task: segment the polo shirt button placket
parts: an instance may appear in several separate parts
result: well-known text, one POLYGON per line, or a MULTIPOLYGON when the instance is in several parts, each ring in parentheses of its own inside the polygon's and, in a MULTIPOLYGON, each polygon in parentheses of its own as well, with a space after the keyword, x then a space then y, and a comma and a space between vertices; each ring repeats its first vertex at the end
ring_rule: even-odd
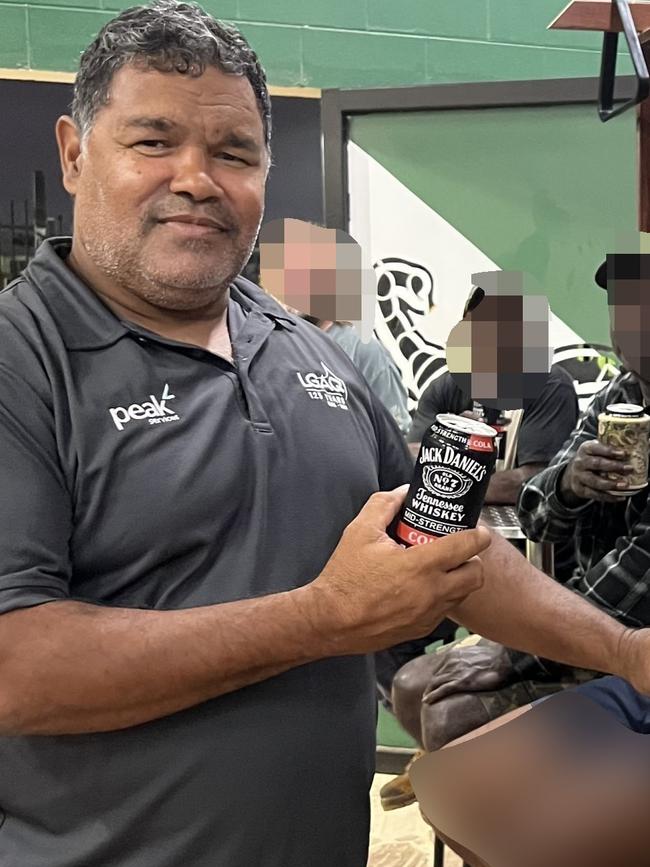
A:
MULTIPOLYGON (((249 356, 245 355, 238 355, 238 354, 235 356, 238 361, 244 362, 248 361, 249 356)), ((248 336, 246 340, 246 344, 250 344, 252 342, 253 338, 252 336, 248 336)))

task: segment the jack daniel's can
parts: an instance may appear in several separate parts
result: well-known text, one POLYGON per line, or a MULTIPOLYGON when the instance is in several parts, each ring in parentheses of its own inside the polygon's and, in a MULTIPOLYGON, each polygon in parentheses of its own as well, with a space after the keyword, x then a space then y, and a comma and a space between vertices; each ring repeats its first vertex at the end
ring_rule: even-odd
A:
POLYGON ((408 547, 433 541, 437 538, 475 527, 478 521, 490 478, 495 466, 497 452, 495 442, 496 431, 484 423, 453 414, 440 414, 424 436, 416 464, 412 481, 402 510, 394 527, 394 535, 397 541, 408 547))

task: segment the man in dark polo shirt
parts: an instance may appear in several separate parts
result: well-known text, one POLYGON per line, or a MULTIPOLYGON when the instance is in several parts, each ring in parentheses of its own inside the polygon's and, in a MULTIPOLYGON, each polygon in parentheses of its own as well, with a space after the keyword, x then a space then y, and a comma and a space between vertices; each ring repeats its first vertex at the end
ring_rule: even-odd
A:
POLYGON ((404 551, 385 532, 402 504, 411 461, 396 426, 345 355, 327 336, 291 316, 239 275, 259 229, 269 160, 269 100, 262 70, 240 33, 223 27, 196 7, 165 2, 124 12, 108 24, 82 56, 71 117, 58 120, 57 133, 64 184, 75 199, 74 238, 44 243, 25 273, 0 296, 0 862, 11 867, 365 867, 367 851, 368 790, 374 767, 375 701, 372 652, 427 633, 446 615, 511 646, 616 673, 650 691, 649 632, 625 629, 529 567, 507 544, 479 529, 404 551))

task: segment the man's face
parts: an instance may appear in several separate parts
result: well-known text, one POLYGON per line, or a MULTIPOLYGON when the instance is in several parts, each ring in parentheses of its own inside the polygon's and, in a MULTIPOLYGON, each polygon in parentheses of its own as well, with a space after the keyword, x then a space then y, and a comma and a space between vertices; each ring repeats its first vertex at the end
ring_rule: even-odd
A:
POLYGON ((525 401, 534 400, 541 393, 548 378, 551 361, 551 351, 549 347, 548 302, 544 296, 503 295, 487 295, 450 333, 447 343, 447 364, 456 384, 469 396, 488 407, 510 410, 520 408, 525 401))
POLYGON ((109 103, 99 111, 78 161, 78 168, 65 176, 66 187, 75 197, 74 220, 75 244, 80 243, 83 256, 110 280, 152 305, 171 310, 195 310, 211 304, 239 272, 250 255, 261 221, 269 157, 265 146, 263 124, 252 88, 246 77, 230 75, 210 66, 198 79, 175 73, 163 73, 130 65, 121 68, 112 81, 109 103))
POLYGON ((363 316, 362 300, 363 286, 361 249, 357 243, 344 243, 338 239, 336 230, 313 225, 296 219, 277 220, 264 227, 260 236, 260 272, 263 287, 291 309, 324 320, 359 321, 363 316))
POLYGON ((638 279, 616 279, 608 283, 608 296, 610 315, 612 345, 625 368, 635 373, 642 389, 646 402, 650 401, 650 347, 648 343, 650 332, 650 279, 638 279))

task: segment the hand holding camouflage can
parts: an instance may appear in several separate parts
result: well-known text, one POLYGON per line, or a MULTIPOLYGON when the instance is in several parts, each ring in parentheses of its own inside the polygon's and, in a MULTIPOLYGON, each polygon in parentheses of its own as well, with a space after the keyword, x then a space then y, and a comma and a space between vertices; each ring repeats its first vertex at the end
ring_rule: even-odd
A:
MULTIPOLYGON (((627 486, 625 490, 613 492, 616 496, 627 496, 646 487, 648 483, 648 466, 650 427, 650 416, 645 415, 641 406, 630 404, 607 405, 606 412, 599 415, 598 422, 598 438, 601 443, 624 451, 632 470, 626 477, 627 486)), ((616 481, 621 477, 608 472, 607 478, 616 481)))

